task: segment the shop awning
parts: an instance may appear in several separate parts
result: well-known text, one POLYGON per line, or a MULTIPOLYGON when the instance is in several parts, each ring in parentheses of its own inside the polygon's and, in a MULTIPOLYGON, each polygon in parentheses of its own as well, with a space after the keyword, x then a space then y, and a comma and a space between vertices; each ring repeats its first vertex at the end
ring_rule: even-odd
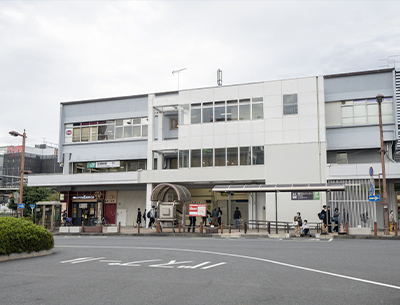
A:
POLYGON ((174 190, 178 198, 178 201, 186 202, 190 202, 191 200, 191 195, 187 188, 181 185, 165 183, 164 183, 157 185, 153 190, 151 194, 151 201, 163 201, 166 194, 170 189, 174 190))
POLYGON ((233 192, 283 192, 322 191, 328 192, 331 191, 344 191, 345 187, 344 183, 311 183, 307 184, 255 184, 233 185, 216 185, 211 191, 218 192, 226 192, 224 193, 233 192))

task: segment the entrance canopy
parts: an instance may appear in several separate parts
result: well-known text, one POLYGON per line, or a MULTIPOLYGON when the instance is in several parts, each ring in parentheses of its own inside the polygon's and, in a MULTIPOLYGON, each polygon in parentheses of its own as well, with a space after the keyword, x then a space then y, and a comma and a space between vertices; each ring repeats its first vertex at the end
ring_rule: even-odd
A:
POLYGON ((171 184, 167 183, 163 183, 158 185, 152 191, 150 200, 153 201, 163 201, 164 198, 167 192, 171 189, 175 192, 178 198, 178 201, 186 202, 186 201, 190 202, 191 200, 191 195, 187 188, 181 185, 171 184))
POLYGON ((325 192, 334 191, 344 191, 345 187, 344 183, 312 183, 308 184, 262 184, 228 185, 216 185, 211 191, 218 192, 295 192, 318 191, 327 191, 325 192))

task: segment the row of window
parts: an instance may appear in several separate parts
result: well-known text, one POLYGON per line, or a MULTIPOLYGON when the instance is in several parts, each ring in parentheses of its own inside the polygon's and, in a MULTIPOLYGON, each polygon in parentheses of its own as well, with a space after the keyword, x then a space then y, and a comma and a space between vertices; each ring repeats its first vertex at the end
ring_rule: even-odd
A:
POLYGON ((179 150, 178 159, 179 168, 188 168, 222 166, 227 166, 264 165, 264 146, 254 146, 252 147, 235 147, 208 149, 179 150))
MULTIPOLYGON (((373 124, 379 124, 379 113, 378 104, 375 99, 361 99, 359 100, 343 101, 341 107, 342 125, 373 124)), ((382 117, 382 122, 394 122, 393 111, 393 106, 391 97, 385 97, 381 105, 382 117)))
POLYGON ((65 143, 76 142, 81 142, 100 141, 120 139, 147 138, 148 134, 148 118, 133 118, 129 119, 125 119, 101 121, 83 122, 81 123, 65 124, 65 143))
MULTIPOLYGON (((252 120, 263 119, 263 97, 257 97, 255 98, 247 98, 236 100, 237 99, 222 101, 206 102, 198 103, 194 103, 190 105, 184 105, 180 106, 180 124, 195 124, 215 122, 221 122, 243 120, 252 120)), ((297 94, 290 94, 286 95, 283 95, 283 115, 297 114, 298 112, 297 94)))

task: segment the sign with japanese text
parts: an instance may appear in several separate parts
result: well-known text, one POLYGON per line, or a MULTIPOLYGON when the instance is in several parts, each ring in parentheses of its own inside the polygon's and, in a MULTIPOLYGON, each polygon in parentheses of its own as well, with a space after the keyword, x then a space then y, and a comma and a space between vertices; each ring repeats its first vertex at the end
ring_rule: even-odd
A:
POLYGON ((189 216, 200 217, 206 217, 207 204, 189 204, 189 216))

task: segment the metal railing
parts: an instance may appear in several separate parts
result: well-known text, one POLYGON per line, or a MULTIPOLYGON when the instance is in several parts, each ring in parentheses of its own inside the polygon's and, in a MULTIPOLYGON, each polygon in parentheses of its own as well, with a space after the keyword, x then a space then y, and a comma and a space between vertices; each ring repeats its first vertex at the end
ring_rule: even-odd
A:
MULTIPOLYGON (((248 220, 244 225, 245 232, 246 234, 249 229, 253 229, 257 230, 257 233, 259 233, 261 228, 261 230, 265 230, 270 234, 271 234, 271 230, 275 229, 275 233, 278 234, 279 232, 290 233, 290 230, 294 230, 294 226, 292 222, 276 221, 271 221, 265 220, 267 221, 257 220, 248 220)), ((310 232, 313 230, 319 233, 322 231, 322 222, 308 222, 310 230, 310 232)))

